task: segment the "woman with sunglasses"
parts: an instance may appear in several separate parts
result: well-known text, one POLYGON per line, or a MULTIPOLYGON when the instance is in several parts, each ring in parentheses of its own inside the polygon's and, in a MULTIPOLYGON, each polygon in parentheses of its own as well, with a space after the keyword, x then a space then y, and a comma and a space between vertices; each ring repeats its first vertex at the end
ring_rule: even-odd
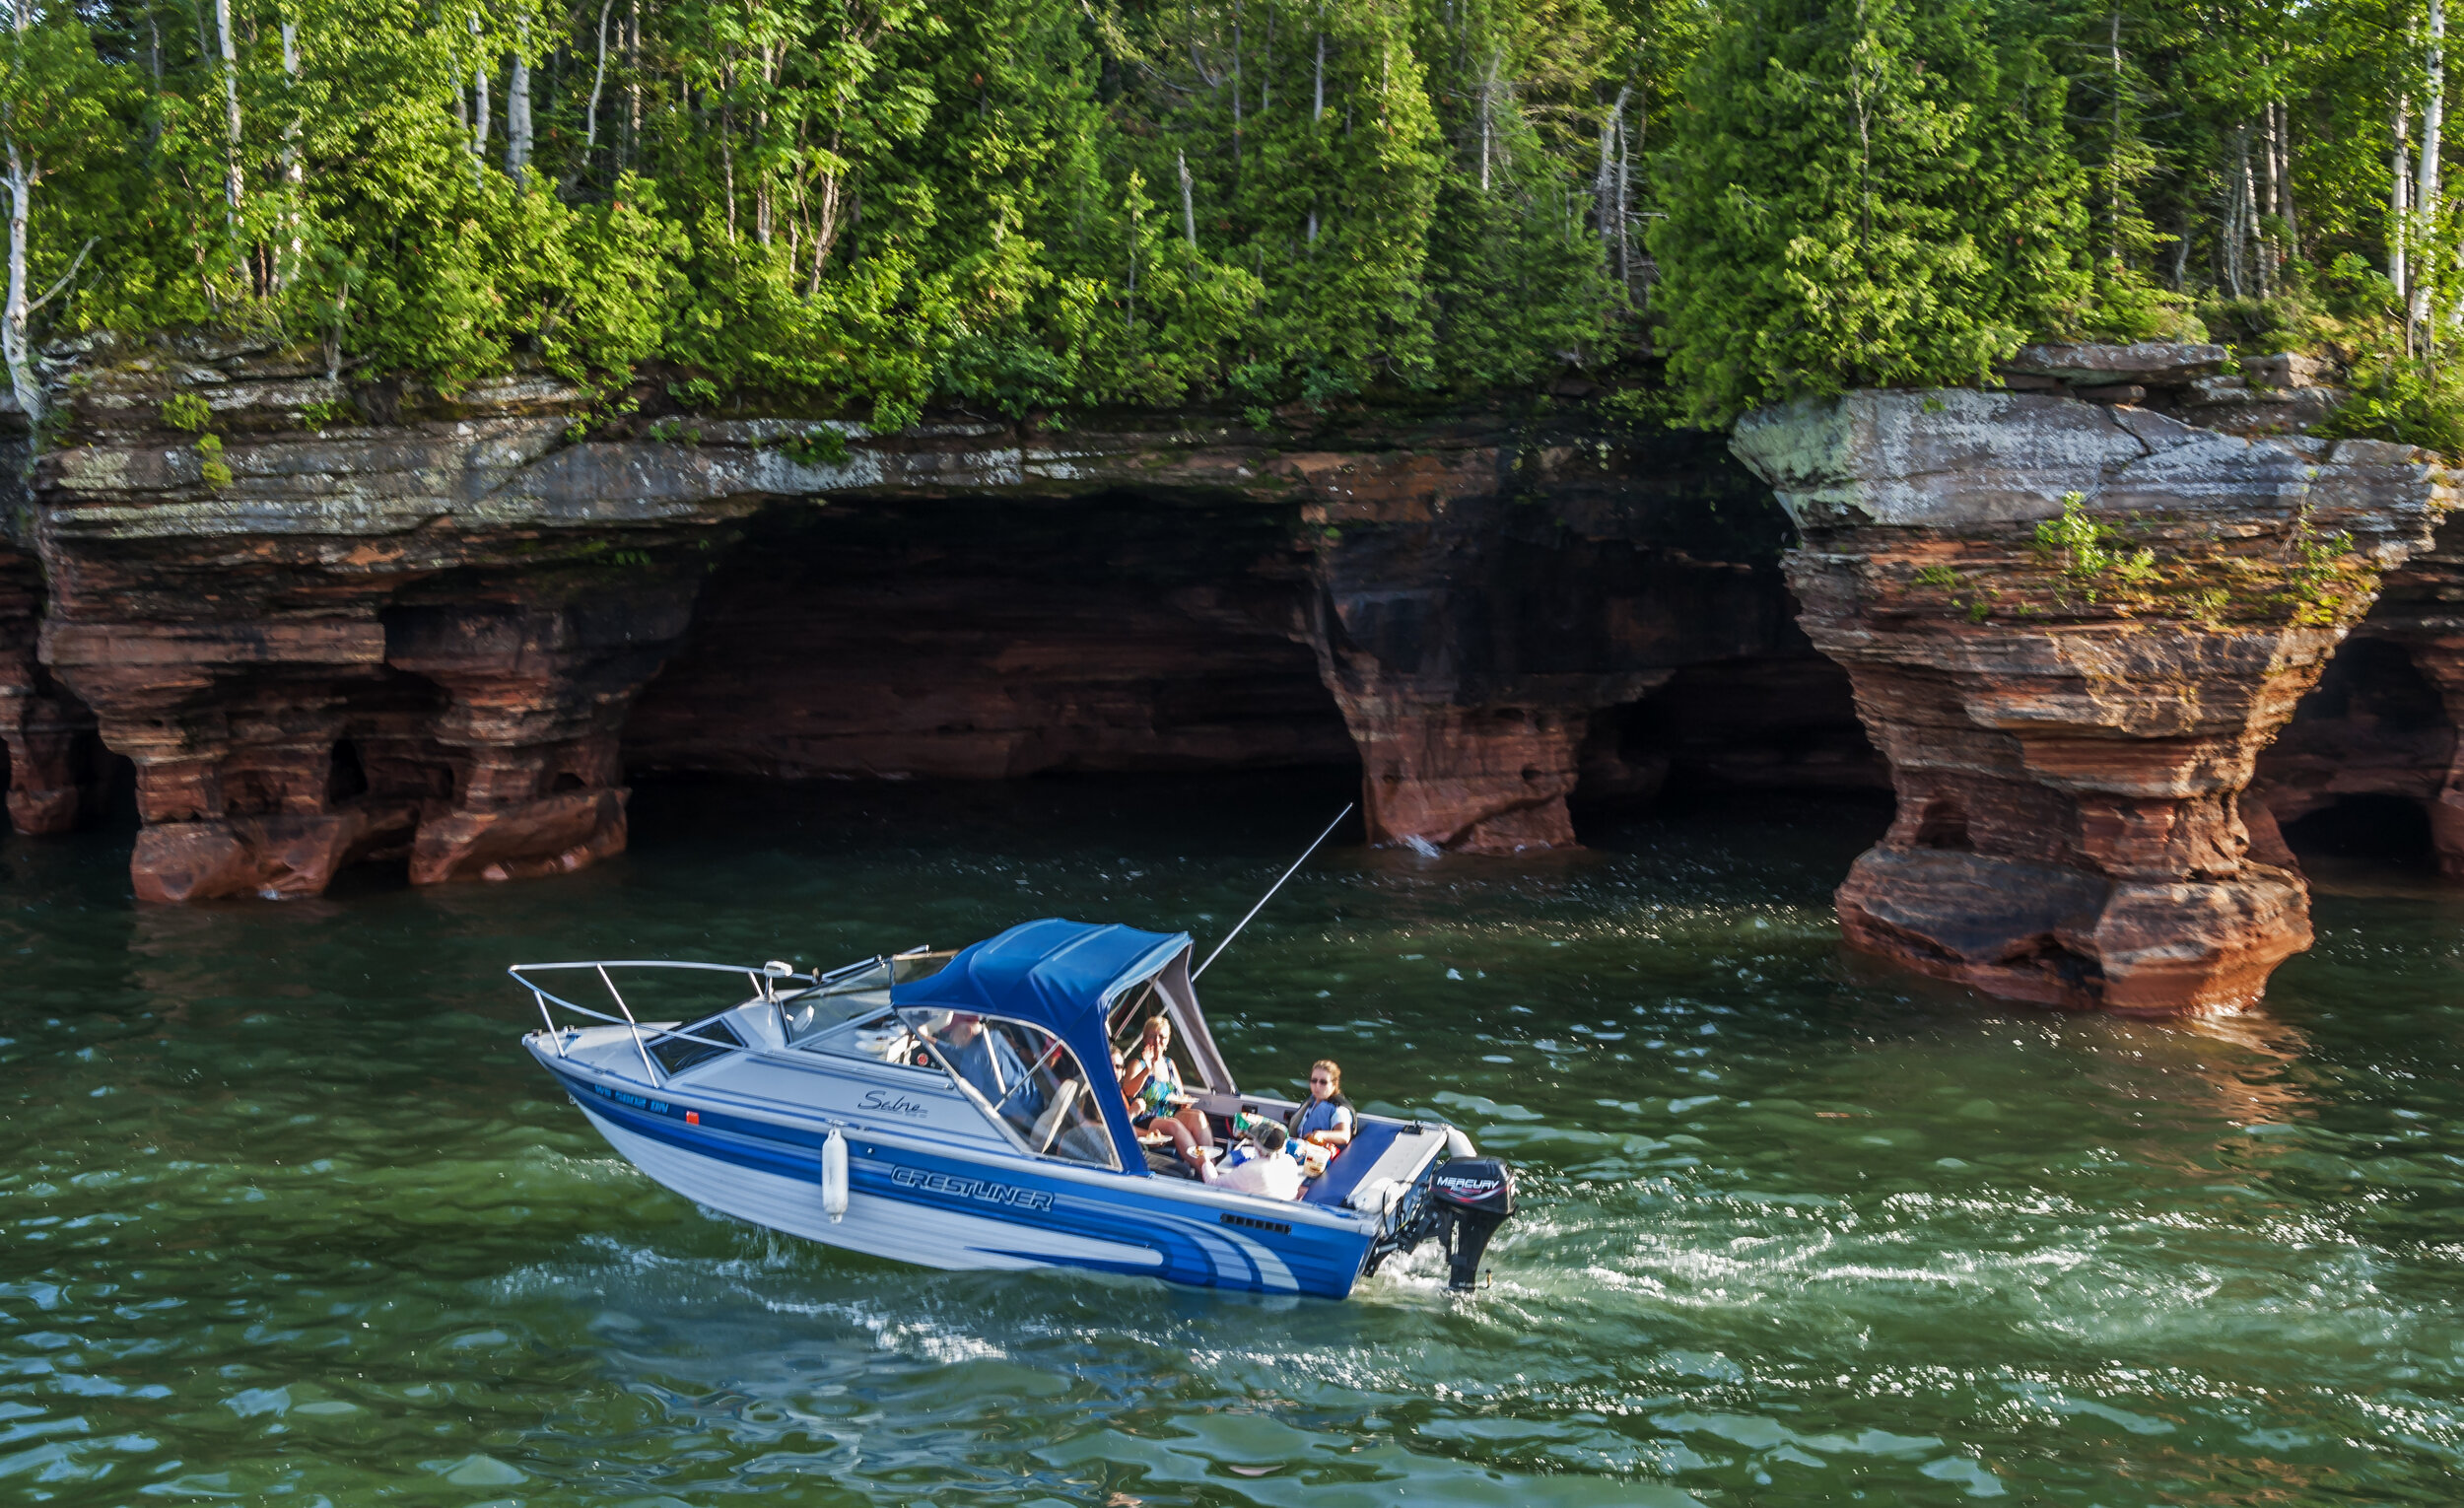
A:
POLYGON ((1340 1091, 1340 1068, 1333 1060, 1320 1060, 1311 1065, 1309 1077, 1310 1100, 1294 1112, 1288 1125, 1295 1139, 1338 1151, 1352 1141, 1355 1119, 1353 1109, 1340 1091))

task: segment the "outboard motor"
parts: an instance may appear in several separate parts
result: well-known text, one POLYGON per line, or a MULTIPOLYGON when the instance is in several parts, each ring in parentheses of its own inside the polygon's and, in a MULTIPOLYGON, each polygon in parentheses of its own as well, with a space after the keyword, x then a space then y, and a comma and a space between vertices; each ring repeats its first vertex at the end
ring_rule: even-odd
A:
POLYGON ((1442 1242, 1450 1264, 1449 1288, 1459 1291, 1475 1287, 1480 1260, 1497 1227, 1514 1213, 1515 1176, 1502 1158, 1456 1158, 1440 1165, 1434 1172, 1428 1211, 1436 1220, 1435 1236, 1442 1242))

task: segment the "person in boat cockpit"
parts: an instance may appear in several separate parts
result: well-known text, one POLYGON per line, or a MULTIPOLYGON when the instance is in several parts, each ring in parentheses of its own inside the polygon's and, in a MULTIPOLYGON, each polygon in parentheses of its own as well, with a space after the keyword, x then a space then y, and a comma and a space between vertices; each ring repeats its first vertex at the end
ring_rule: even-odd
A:
POLYGON ((1187 1096, 1178 1068, 1170 1055, 1172 1028, 1168 1018, 1158 1015, 1145 1022, 1138 1055, 1129 1062, 1120 1085, 1132 1112, 1132 1125, 1137 1131, 1161 1130, 1169 1133, 1184 1161, 1201 1161, 1196 1149, 1213 1146, 1213 1138, 1204 1116, 1187 1096))
POLYGON ((1333 1060, 1319 1060, 1311 1065, 1309 1076, 1310 1100, 1293 1112, 1288 1123, 1291 1135, 1298 1140, 1339 1151, 1353 1139, 1355 1119, 1353 1108, 1340 1091, 1341 1069, 1333 1060))
MULTIPOLYGON (((1025 1066, 1004 1037, 985 1030, 979 1016, 968 1012, 953 1013, 939 1040, 954 1069, 995 1107, 1007 1108, 1004 1103, 1022 1093, 1040 1099, 1033 1087, 1019 1088, 1028 1075, 1025 1066)), ((1023 1114, 1034 1114, 1041 1106, 1016 1106, 1023 1114)))
POLYGON ((1287 1134, 1281 1126, 1268 1121, 1253 1138, 1257 1154, 1229 1167, 1221 1167, 1211 1160, 1199 1163, 1200 1181, 1215 1187, 1276 1200, 1298 1199, 1303 1183, 1302 1169, 1286 1152, 1287 1134))

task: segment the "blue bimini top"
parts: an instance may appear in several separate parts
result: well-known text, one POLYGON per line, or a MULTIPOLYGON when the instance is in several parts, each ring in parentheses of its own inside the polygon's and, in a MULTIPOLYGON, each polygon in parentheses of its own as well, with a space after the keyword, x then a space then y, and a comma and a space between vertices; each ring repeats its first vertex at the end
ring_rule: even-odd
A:
POLYGON ((1193 944, 1188 933, 1161 934, 1125 926, 1045 919, 1022 924, 957 953, 944 968, 922 980, 892 987, 892 1003, 897 1007, 964 1011, 1021 1021, 1048 1029, 1068 1046, 1084 1069, 1128 1172, 1144 1172, 1146 1165, 1134 1133, 1119 1111, 1121 1096, 1111 1062, 1107 1023, 1110 1008, 1124 993, 1159 973, 1193 944))

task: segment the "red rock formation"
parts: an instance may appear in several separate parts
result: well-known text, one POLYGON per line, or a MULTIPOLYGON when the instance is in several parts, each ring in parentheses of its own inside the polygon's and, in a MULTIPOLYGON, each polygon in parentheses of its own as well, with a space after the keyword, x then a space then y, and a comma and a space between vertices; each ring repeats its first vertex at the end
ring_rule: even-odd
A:
POLYGON ((519 380, 385 425, 314 432, 305 406, 341 396, 308 368, 265 353, 190 347, 185 365, 151 350, 97 364, 69 397, 70 445, 43 457, 34 480, 51 597, 41 647, 49 670, 94 709, 103 743, 135 761, 141 819, 131 875, 141 899, 317 894, 341 866, 369 857, 408 857, 418 881, 556 872, 622 850, 625 824, 615 738, 630 700, 682 636, 704 552, 749 506, 718 497, 606 496, 537 485, 537 472, 557 469, 570 389, 519 380), (233 477, 212 482, 193 440, 162 422, 171 392, 205 396, 233 477))
POLYGON ((0 535, 0 781, 5 781, 7 821, 19 831, 35 835, 67 832, 78 823, 92 783, 94 719, 82 705, 60 688, 38 662, 37 650, 43 593, 39 566, 34 554, 14 549, 5 535, 0 535))
POLYGON ((1312 452, 1293 460, 1313 490, 1302 516, 1321 533, 1310 638, 1364 764, 1364 804, 1371 840, 1490 854, 1572 844, 1568 799, 1581 784, 1606 796, 1648 795, 1667 760, 1592 734, 1595 715, 1621 717, 1686 666, 1759 664, 1802 651, 1776 573, 1779 521, 1709 443, 1685 437, 1586 446, 1546 431, 1384 453, 1312 452))
POLYGON ((2441 874, 2464 879, 2464 514, 2441 525, 2430 547, 2388 574, 2378 601, 2329 667, 2318 693, 2302 703, 2283 737, 2259 759, 2257 781, 2245 805, 2256 855, 2289 867, 2296 864, 2280 829, 2352 796, 2393 797, 2417 803, 2426 815, 2432 854, 2441 874))
POLYGON ((1837 899, 1849 940, 1920 970, 2015 998, 2151 1012, 2236 1008, 2257 999, 2274 965, 2311 940, 2299 875, 2253 857, 2236 805, 2256 759, 2376 594, 2381 574, 2422 546, 2449 501, 2443 476, 2410 448, 2367 442, 2249 441, 2195 429, 2147 411, 2041 394, 1866 393, 1753 415, 1735 437, 1738 453, 1775 485, 1803 531, 1789 568, 1813 642, 1848 669, 1869 730, 1890 763, 1900 812, 1883 841, 1858 860, 1837 899))
POLYGON ((63 403, 68 439, 34 474, 49 604, 42 651, 52 672, 96 710, 103 742, 134 760, 142 818, 132 876, 150 900, 316 892, 357 858, 401 856, 417 882, 558 872, 620 850, 625 840, 624 767, 1006 776, 1053 769, 1198 768, 1339 760, 1351 742, 1369 766, 1373 837, 1478 851, 1566 844, 1570 789, 1645 791, 1666 757, 1589 733, 1595 712, 1620 718, 1684 666, 1817 663, 1788 621, 1773 514, 1717 446, 1477 416, 1318 433, 1299 450, 1224 423, 1123 421, 1065 433, 963 420, 883 436, 821 420, 673 418, 574 441, 583 394, 538 377, 489 382, 451 401, 397 388, 350 392, 280 353, 170 343, 93 347, 63 403), (694 584, 720 560, 682 661, 634 715, 635 696, 688 638, 694 584), (197 398, 219 451, 165 421, 197 398))

